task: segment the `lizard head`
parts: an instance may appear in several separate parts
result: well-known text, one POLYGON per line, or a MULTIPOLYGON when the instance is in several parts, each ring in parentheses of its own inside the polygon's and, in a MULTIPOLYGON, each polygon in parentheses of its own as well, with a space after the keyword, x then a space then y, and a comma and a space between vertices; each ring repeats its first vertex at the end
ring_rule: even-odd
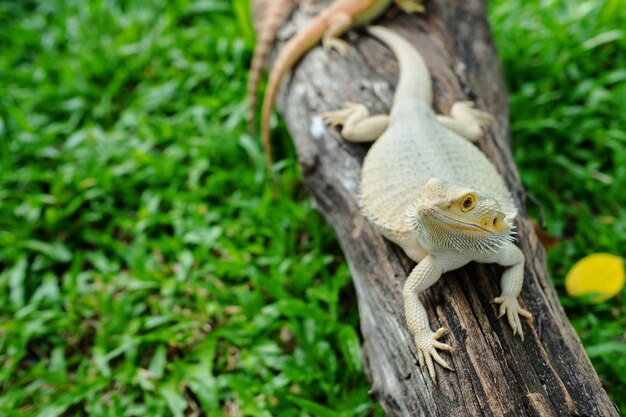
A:
POLYGON ((407 222, 416 230, 418 239, 426 248, 451 249, 464 252, 469 250, 483 253, 496 251, 507 242, 513 240, 511 234, 514 228, 513 219, 514 215, 509 215, 503 211, 498 201, 489 195, 436 178, 431 178, 421 190, 418 201, 407 210, 407 222))

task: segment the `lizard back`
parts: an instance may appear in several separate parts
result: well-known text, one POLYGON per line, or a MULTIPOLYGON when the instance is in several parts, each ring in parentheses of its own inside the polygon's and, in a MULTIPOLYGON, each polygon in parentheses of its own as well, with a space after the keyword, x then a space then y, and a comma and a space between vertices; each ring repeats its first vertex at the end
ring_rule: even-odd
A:
POLYGON ((458 135, 439 124, 429 104, 416 100, 411 105, 404 99, 402 106, 392 109, 390 126, 374 144, 367 154, 363 166, 361 184, 361 205, 367 217, 379 227, 393 233, 405 233, 410 231, 405 214, 408 207, 417 200, 421 189, 430 178, 439 178, 493 196, 508 215, 514 215, 517 211, 510 194, 504 182, 493 165, 477 147, 458 135))

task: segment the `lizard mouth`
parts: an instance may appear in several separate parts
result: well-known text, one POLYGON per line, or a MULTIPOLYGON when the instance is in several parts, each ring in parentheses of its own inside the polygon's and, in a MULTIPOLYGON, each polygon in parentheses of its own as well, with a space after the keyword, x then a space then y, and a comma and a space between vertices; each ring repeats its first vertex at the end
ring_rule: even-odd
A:
POLYGON ((467 231, 472 232, 481 231, 486 233, 493 234, 494 231, 478 224, 465 222, 454 218, 447 215, 436 208, 431 206, 421 206, 422 209, 426 214, 442 220, 453 228, 462 231, 467 231))

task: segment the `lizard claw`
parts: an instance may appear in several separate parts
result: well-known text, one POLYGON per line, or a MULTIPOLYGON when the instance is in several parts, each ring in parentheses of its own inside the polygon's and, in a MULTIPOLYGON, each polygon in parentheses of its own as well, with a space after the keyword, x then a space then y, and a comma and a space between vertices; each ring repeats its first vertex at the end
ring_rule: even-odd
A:
POLYGON ((436 375, 433 360, 443 367, 452 371, 454 370, 439 354, 436 349, 454 352, 454 348, 446 344, 436 341, 449 331, 445 328, 440 328, 435 332, 428 330, 421 332, 414 337, 417 349, 418 349, 418 359, 419 363, 422 368, 426 367, 434 384, 436 384, 436 375))
POLYGON ((347 102, 342 109, 322 113, 321 116, 324 123, 333 127, 335 127, 339 125, 343 125, 348 118, 363 106, 356 103, 347 102))
POLYGON ((521 323, 520 316, 529 319, 532 323, 533 319, 531 313, 520 306, 517 297, 508 295, 508 296, 502 295, 504 296, 497 297, 492 301, 495 303, 500 304, 498 319, 506 314, 508 322, 512 329, 514 335, 518 333, 522 341, 524 340, 524 336, 521 323))
POLYGON ((462 113, 470 116, 483 128, 489 127, 495 123, 495 118, 489 113, 475 108, 475 104, 471 101, 461 101, 453 104, 453 106, 451 110, 451 114, 462 113))

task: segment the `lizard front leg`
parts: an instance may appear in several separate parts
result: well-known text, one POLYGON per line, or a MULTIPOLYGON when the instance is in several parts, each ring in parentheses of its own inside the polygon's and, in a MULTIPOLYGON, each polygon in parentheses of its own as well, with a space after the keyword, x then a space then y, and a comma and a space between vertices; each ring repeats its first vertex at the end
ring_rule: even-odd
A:
POLYGON ((493 300, 494 303, 500 304, 499 318, 506 314, 508 322, 513 330, 513 335, 518 334, 523 341, 524 337, 520 317, 521 316, 533 321, 531 313, 524 309, 519 305, 518 298, 523 285, 524 261, 524 256, 520 249, 512 243, 507 243, 502 248, 485 262, 496 263, 508 267, 503 274, 501 281, 501 295, 493 300))
POLYGON ((494 123, 495 121, 492 115, 486 112, 476 109, 473 102, 469 101, 460 101, 454 103, 451 109, 450 116, 437 115, 437 119, 440 124, 472 142, 475 142, 484 136, 484 129, 494 123))
POLYGON ((354 103, 346 103, 345 107, 339 110, 322 113, 322 118, 325 123, 332 126, 342 125, 341 133, 343 138, 352 142, 370 142, 376 140, 386 129, 389 123, 389 116, 385 115, 381 115, 369 116, 369 112, 365 106, 354 103))
POLYGON ((436 384, 436 377, 433 359, 446 369, 453 370, 439 354, 436 349, 453 351, 452 346, 436 341, 449 330, 442 327, 435 332, 431 330, 425 308, 419 299, 419 294, 423 292, 437 281, 444 271, 443 261, 432 255, 428 255, 413 269, 403 287, 403 294, 405 314, 408 327, 414 338, 418 352, 418 359, 421 367, 426 366, 432 381, 436 384))

